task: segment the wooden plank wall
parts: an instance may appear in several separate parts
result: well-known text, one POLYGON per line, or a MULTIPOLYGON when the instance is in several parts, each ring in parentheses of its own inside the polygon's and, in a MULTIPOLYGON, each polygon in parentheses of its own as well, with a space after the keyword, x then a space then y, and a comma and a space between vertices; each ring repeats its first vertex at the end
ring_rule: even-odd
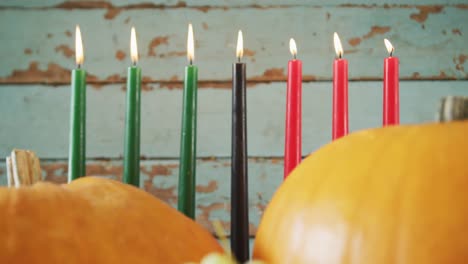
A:
MULTIPOLYGON (((264 208, 282 180, 282 163, 284 130, 286 65, 290 57, 288 46, 289 38, 295 37, 304 67, 303 118, 304 156, 329 142, 331 137, 331 66, 333 59, 332 35, 335 30, 340 34, 350 69, 350 129, 354 131, 381 125, 382 86, 381 82, 383 58, 387 56, 383 41, 384 37, 391 40, 401 61, 401 123, 416 123, 433 121, 439 98, 445 95, 468 95, 467 45, 468 41, 468 4, 466 0, 400 0, 383 2, 372 0, 289 1, 271 0, 227 1, 223 0, 209 1, 142 0, 126 1, 3 0, 0 4, 0 110, 3 122, 0 126, 0 157, 5 157, 14 147, 31 149, 37 152, 43 163, 43 174, 46 180, 65 183, 67 170, 70 71, 74 66, 74 25, 80 24, 84 40, 85 56, 84 68, 88 71, 87 173, 120 179, 122 174, 123 132, 125 100, 125 75, 129 62, 129 32, 132 25, 136 26, 144 78, 142 98, 142 146, 141 187, 172 205, 176 204, 183 68, 186 64, 185 52, 187 23, 193 22, 196 42, 196 63, 200 68, 197 183, 197 221, 210 228, 210 220, 218 218, 229 228, 230 127, 231 97, 230 85, 231 64, 234 60, 237 29, 244 31, 245 60, 248 64, 248 135, 251 232, 253 237, 264 208)), ((0 166, 0 184, 6 184, 4 158, 0 166)))

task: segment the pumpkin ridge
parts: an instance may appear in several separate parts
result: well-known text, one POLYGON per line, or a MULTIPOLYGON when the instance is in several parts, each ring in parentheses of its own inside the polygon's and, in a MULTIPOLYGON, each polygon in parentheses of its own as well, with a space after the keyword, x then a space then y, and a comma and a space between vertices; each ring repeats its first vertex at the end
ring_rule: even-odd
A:
MULTIPOLYGON (((344 251, 344 257, 343 262, 348 264, 352 264, 353 248, 352 250, 353 244, 352 242, 355 237, 353 234, 357 234, 356 229, 363 227, 354 226, 353 229, 348 232, 348 237, 346 241, 346 247, 344 251)), ((369 196, 370 192, 366 191, 360 193, 359 198, 356 198, 357 202, 356 203, 358 206, 355 207, 351 219, 352 222, 357 222, 361 215, 360 209, 364 207, 366 199, 369 196)), ((364 180, 367 186, 372 186, 372 179, 376 179, 374 178, 379 176, 377 175, 373 175, 368 172, 372 171, 375 162, 381 159, 381 155, 375 155, 371 161, 367 164, 366 177, 368 180, 364 180)), ((387 140, 390 142, 384 142, 378 139, 379 146, 372 146, 377 149, 384 148, 389 146, 393 146, 393 142, 392 142, 395 138, 394 133, 391 140, 387 140)), ((365 190, 370 188, 363 187, 365 190)))
MULTIPOLYGON (((398 254, 397 250, 395 246, 400 239, 400 235, 399 228, 404 220, 401 216, 403 212, 404 208, 403 206, 405 199, 409 193, 409 185, 405 184, 405 177, 400 173, 397 186, 394 197, 398 202, 392 215, 393 220, 392 231, 388 245, 387 250, 391 253, 386 255, 390 257, 390 263, 398 263, 398 254), (392 247, 394 250, 394 252, 390 251, 392 247), (397 198, 400 197, 400 199, 397 198)), ((413 129, 409 132, 408 132, 405 138, 405 142, 411 141, 409 136, 413 137, 413 134, 418 133, 417 129, 413 129)), ((411 157, 411 151, 404 151, 405 157, 411 157)), ((403 157, 402 160, 406 160, 403 157)))

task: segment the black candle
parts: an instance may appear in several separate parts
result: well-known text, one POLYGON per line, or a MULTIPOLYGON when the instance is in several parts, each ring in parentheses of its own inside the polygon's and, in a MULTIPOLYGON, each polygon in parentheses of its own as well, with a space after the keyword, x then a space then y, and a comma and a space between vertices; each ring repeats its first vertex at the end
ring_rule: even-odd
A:
POLYGON ((243 42, 242 33, 240 30, 238 34, 237 51, 237 56, 238 62, 233 64, 232 81, 232 148, 231 181, 231 248, 236 259, 242 263, 249 259, 249 238, 248 195, 247 152, 247 140, 246 117, 246 64, 240 62, 243 54, 243 42))

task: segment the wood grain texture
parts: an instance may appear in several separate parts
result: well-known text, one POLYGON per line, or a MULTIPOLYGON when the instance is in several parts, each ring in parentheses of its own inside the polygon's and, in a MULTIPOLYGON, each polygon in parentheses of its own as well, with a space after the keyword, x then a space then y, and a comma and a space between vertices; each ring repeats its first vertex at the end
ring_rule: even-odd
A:
POLYGON ((80 24, 83 34, 85 53, 85 68, 89 73, 88 82, 102 84, 124 82, 126 67, 131 63, 128 55, 130 26, 136 26, 141 57, 140 65, 143 69, 144 82, 180 82, 186 62, 186 32, 189 21, 194 24, 196 47, 195 63, 200 67, 200 80, 217 83, 231 80, 230 68, 235 56, 236 31, 241 28, 244 33, 245 60, 248 64, 248 80, 259 82, 286 80, 286 65, 291 56, 287 45, 290 37, 294 37, 298 45, 298 58, 303 59, 304 81, 331 80, 331 66, 334 56, 332 37, 334 30, 340 34, 345 50, 345 57, 349 60, 351 80, 377 80, 381 78, 383 58, 387 56, 383 41, 384 37, 389 38, 396 48, 395 55, 401 57, 401 79, 420 80, 436 80, 467 79, 466 63, 468 56, 466 51, 468 18, 466 5, 441 5, 419 6, 412 5, 386 6, 289 6, 273 8, 245 8, 241 10, 229 8, 200 9, 186 8, 160 9, 156 8, 122 9, 112 13, 106 8, 74 9, 47 8, 31 9, 0 9, 0 39, 2 46, 0 53, 4 67, 0 67, 0 84, 33 83, 64 84, 70 81, 70 69, 74 68, 74 47, 73 32, 75 24, 80 24))
MULTIPOLYGON (((34 150, 40 158, 66 158, 68 154, 69 110, 69 86, 50 87, 37 85, 17 86, 0 87, 0 110, 3 122, 0 131, 0 157, 4 157, 14 148, 22 148, 34 150)), ((168 89, 158 84, 151 84, 142 94, 142 103, 141 154, 147 158, 177 158, 179 155, 182 89, 168 89)), ((286 84, 277 82, 269 84, 251 84, 247 90, 248 153, 252 156, 283 157, 284 136, 285 96, 286 84)), ((122 85, 106 85, 99 88, 89 86, 87 104, 87 158, 121 158, 123 151, 123 136, 125 105, 125 93, 122 85)), ((199 90, 198 127, 198 147, 197 152, 199 157, 230 157, 231 117, 231 90, 205 86, 199 90)), ((431 81, 417 82, 407 81, 400 84, 400 110, 402 123, 416 123, 434 121, 440 98, 449 95, 468 95, 467 81, 431 81)), ((307 154, 330 141, 331 137, 331 83, 327 82, 304 83, 303 96, 303 155, 307 154)), ((349 88, 350 131, 382 126, 382 82, 350 82, 349 88)))
MULTIPOLYGON (((213 231, 211 221, 217 219, 221 221, 225 229, 229 234, 230 186, 230 159, 200 159, 197 164, 196 207, 196 220, 205 227, 213 231)), ((283 163, 281 159, 249 159, 249 203, 250 225, 250 234, 254 236, 261 215, 267 203, 282 180, 283 163)), ((175 208, 177 207, 177 192, 178 160, 152 160, 141 162, 141 188, 161 199, 175 208)), ((87 175, 107 177, 115 179, 122 179, 122 160, 117 161, 87 161, 87 175)), ((41 164, 44 180, 60 183, 66 183, 68 166, 66 160, 47 161, 43 160, 41 164)), ((6 185, 6 177, 4 161, 0 165, 0 185, 6 185)))

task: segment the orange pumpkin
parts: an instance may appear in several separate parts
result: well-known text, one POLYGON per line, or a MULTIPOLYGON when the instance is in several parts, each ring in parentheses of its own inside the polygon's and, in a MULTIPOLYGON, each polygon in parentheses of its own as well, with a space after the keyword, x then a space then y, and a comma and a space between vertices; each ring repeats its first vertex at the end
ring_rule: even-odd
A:
POLYGON ((166 204, 147 193, 131 186, 115 181, 101 178, 85 177, 63 186, 41 182, 31 187, 22 187, 17 189, 0 188, 0 263, 175 263, 201 260, 203 256, 211 252, 222 252, 221 247, 210 233, 194 222, 166 204))
POLYGON ((452 122, 454 123, 390 127, 364 131, 352 134, 322 148, 305 159, 292 173, 277 191, 267 208, 260 223, 254 247, 254 257, 270 263, 315 263, 404 264, 467 263, 468 256, 468 122, 452 122))

